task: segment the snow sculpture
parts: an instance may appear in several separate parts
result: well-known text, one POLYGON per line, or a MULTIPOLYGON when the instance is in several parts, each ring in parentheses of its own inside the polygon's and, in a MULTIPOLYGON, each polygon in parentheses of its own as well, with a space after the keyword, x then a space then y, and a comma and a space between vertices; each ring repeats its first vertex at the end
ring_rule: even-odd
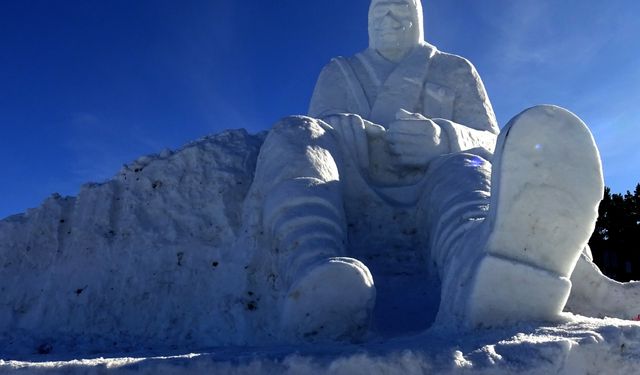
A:
POLYGON ((369 12, 369 48, 353 57, 333 59, 320 73, 307 117, 287 117, 274 127, 262 147, 246 206, 250 225, 257 233, 257 247, 268 254, 270 274, 279 276, 279 334, 292 339, 327 339, 360 337, 366 330, 376 298, 375 282, 366 264, 353 255, 357 240, 350 236, 355 227, 378 239, 399 239, 398 233, 415 234, 414 252, 423 252, 441 281, 441 298, 436 324, 458 328, 502 325, 517 321, 557 319, 571 291, 570 276, 593 229, 604 185, 599 154, 588 128, 576 116, 557 106, 532 107, 511 120, 500 133, 485 89, 475 68, 465 58, 445 53, 424 41, 421 1, 417 0, 372 0, 369 12))
MULTIPOLYGON (((482 84, 469 61, 439 51, 422 41, 420 3, 375 2, 371 14, 372 47, 355 57, 334 59, 323 71, 311 106, 311 117, 286 117, 269 135, 230 131, 198 140, 176 151, 141 157, 104 183, 84 185, 77 197, 52 196, 39 207, 0 221, 1 286, 0 353, 14 355, 82 353, 120 353, 143 348, 165 350, 270 345, 283 338, 310 340, 358 337, 364 333, 373 308, 373 323, 368 332, 382 339, 418 331, 432 322, 439 305, 438 324, 456 327, 503 324, 520 319, 554 319, 561 309, 570 285, 567 278, 591 227, 601 186, 598 156, 588 131, 576 117, 557 107, 538 107, 524 112, 504 128, 498 140, 494 115, 482 84), (395 30, 397 19, 411 22, 395 30)), ((567 308, 582 315, 635 318, 640 311, 640 282, 620 284, 605 277, 590 260, 587 247, 570 277, 573 284, 567 308)), ((621 347, 620 340, 634 339, 635 330, 610 328, 626 323, 606 321, 595 332, 591 320, 537 331, 561 347, 558 356, 565 362, 568 346, 575 357, 573 334, 583 335, 587 352, 611 353, 591 344, 596 333, 599 344, 621 347), (573 342, 554 341, 558 332, 573 342)), ((626 350, 615 355, 630 359, 634 352, 626 350)), ((499 337, 509 329, 480 336, 499 337)))

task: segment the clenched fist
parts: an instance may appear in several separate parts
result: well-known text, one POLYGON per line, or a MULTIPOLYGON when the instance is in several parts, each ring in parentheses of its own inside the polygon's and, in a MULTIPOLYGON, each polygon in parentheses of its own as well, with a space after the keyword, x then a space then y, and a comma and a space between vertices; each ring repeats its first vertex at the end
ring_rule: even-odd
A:
POLYGON ((445 154, 449 152, 449 148, 447 136, 435 122, 421 115, 408 112, 401 109, 396 115, 396 121, 390 124, 385 134, 386 140, 391 154, 395 159, 395 166, 400 167, 421 168, 426 166, 431 160, 438 156, 445 154))

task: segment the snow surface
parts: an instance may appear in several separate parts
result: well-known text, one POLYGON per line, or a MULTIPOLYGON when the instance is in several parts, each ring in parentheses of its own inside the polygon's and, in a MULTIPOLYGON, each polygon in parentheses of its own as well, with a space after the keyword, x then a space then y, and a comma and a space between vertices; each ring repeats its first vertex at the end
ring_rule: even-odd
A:
POLYGON ((3 297, 1 301, 0 373, 51 373, 55 374, 144 373, 153 374, 198 373, 330 373, 334 374, 427 373, 501 374, 518 372, 528 374, 584 374, 588 373, 627 374, 640 372, 640 323, 611 319, 596 319, 564 314, 565 322, 520 324, 504 329, 480 330, 464 335, 426 330, 434 318, 439 297, 438 290, 429 284, 422 265, 405 253, 378 265, 374 258, 368 263, 378 286, 378 304, 371 334, 359 344, 276 345, 256 340, 258 332, 247 329, 249 320, 264 307, 259 291, 245 290, 246 259, 228 247, 239 228, 240 201, 247 191, 264 134, 250 135, 243 131, 230 131, 196 141, 177 151, 142 158, 123 169, 108 183, 85 185, 77 198, 52 196, 40 207, 0 221, 0 249, 3 261, 0 276, 3 297))
POLYGON ((500 330, 481 330, 467 336, 453 337, 434 332, 388 340, 374 340, 362 345, 289 346, 209 349, 192 353, 178 351, 122 353, 114 355, 87 355, 75 357, 71 355, 54 355, 30 356, 21 360, 0 360, 0 373, 59 374, 267 374, 454 374, 632 374, 640 372, 640 324, 616 319, 595 319, 566 315, 568 322, 554 325, 523 324, 500 330))

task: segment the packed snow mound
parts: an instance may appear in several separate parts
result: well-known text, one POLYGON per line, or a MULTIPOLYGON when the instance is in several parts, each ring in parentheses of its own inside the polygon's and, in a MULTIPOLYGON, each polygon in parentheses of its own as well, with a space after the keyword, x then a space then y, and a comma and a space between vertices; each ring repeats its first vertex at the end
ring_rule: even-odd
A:
POLYGON ((216 345, 243 344, 246 336, 241 328, 247 301, 241 298, 244 289, 246 254, 234 253, 232 244, 240 229, 243 200, 252 181, 256 159, 265 134, 250 135, 244 130, 225 132, 196 141, 175 152, 164 151, 157 155, 143 157, 124 167, 113 179, 104 183, 83 185, 77 197, 64 197, 54 194, 39 207, 0 221, 0 293, 0 354, 78 351, 84 352, 115 352, 129 349, 202 347, 216 345))
POLYGON ((496 375, 507 374, 593 374, 623 375, 640 373, 640 324, 614 319, 597 319, 567 316, 571 322, 550 326, 522 324, 506 329, 477 331, 465 336, 453 337, 443 332, 428 332, 421 335, 386 341, 374 341, 363 345, 299 346, 256 348, 229 348, 194 353, 174 351, 169 353, 132 353, 109 357, 87 356, 71 361, 68 356, 42 355, 19 361, 0 361, 0 372, 39 374, 90 374, 107 372, 111 374, 311 374, 367 375, 378 374, 476 374, 496 375))

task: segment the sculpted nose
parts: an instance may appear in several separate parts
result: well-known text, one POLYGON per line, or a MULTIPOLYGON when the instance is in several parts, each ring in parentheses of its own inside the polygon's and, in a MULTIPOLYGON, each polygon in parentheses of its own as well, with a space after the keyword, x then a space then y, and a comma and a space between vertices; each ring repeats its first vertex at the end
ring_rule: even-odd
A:
POLYGON ((396 18, 394 14, 390 11, 388 11, 382 19, 381 24, 382 26, 397 29, 402 27, 402 22, 396 18))

